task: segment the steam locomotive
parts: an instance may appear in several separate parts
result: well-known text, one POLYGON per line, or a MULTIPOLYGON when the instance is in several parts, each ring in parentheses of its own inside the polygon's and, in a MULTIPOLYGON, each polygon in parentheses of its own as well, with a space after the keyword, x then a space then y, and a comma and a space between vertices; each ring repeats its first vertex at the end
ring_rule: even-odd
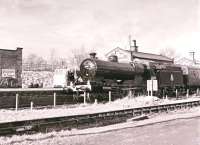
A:
POLYGON ((175 96, 174 94, 177 89, 179 93, 185 93, 188 88, 192 94, 200 86, 200 68, 183 66, 174 64, 161 63, 157 62, 139 63, 138 62, 122 63, 118 62, 117 56, 114 55, 109 57, 109 61, 100 60, 96 58, 93 53, 93 56, 82 61, 80 68, 80 75, 82 79, 82 82, 76 82, 76 85, 85 84, 89 81, 91 90, 90 90, 96 97, 100 94, 107 94, 108 90, 115 94, 114 96, 122 97, 131 91, 136 94, 141 93, 146 94, 147 86, 147 80, 157 80, 158 87, 158 91, 153 93, 159 96, 167 95, 170 96, 175 96))

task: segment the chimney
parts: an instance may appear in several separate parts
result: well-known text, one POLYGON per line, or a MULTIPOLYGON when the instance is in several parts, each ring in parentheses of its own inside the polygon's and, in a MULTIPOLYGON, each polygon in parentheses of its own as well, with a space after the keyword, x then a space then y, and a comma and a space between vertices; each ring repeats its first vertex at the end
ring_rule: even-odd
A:
POLYGON ((21 47, 17 47, 18 50, 24 49, 21 47))
POLYGON ((138 47, 136 43, 136 40, 133 40, 134 44, 133 48, 134 46, 134 51, 137 52, 138 52, 138 47))
POLYGON ((91 59, 96 59, 96 54, 97 53, 93 52, 89 54, 91 59))

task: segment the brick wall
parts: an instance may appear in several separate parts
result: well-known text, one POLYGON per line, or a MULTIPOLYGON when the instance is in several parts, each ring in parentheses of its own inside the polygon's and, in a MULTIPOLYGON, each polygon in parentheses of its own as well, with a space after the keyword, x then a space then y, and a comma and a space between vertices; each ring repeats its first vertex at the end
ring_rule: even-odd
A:
POLYGON ((22 85, 22 77, 21 79, 22 75, 22 48, 18 48, 15 50, 8 50, 0 49, 0 79, 2 79, 2 69, 10 69, 15 70, 15 77, 17 78, 18 82, 18 86, 21 87, 22 85))

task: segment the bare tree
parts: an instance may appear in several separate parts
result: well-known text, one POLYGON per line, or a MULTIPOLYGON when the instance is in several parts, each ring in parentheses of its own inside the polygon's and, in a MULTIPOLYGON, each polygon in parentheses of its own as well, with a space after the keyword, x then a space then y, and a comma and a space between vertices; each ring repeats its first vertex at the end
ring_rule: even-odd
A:
POLYGON ((77 48, 72 50, 72 57, 70 58, 70 62, 72 66, 77 67, 79 67, 82 61, 86 58, 88 58, 90 51, 89 49, 85 49, 85 48, 82 44, 81 48, 77 48))
POLYGON ((43 57, 38 56, 35 54, 31 54, 26 58, 24 59, 23 64, 23 69, 26 70, 43 70, 48 69, 47 62, 43 57))
POLYGON ((165 49, 160 49, 160 55, 162 55, 172 59, 176 59, 178 56, 176 53, 175 49, 171 48, 163 48, 165 49))
POLYGON ((57 58, 53 60, 52 64, 54 68, 67 68, 68 64, 68 60, 65 58, 57 58))
POLYGON ((37 57, 37 55, 35 54, 31 54, 27 56, 28 57, 24 59, 24 63, 30 64, 31 65, 35 64, 37 57))
POLYGON ((25 63, 32 65, 36 64, 40 64, 38 65, 43 64, 47 64, 47 61, 42 57, 40 57, 35 54, 31 54, 26 58, 25 59, 25 63))
POLYGON ((53 63, 56 58, 56 53, 55 48, 51 48, 50 50, 50 54, 49 63, 53 64, 53 63))

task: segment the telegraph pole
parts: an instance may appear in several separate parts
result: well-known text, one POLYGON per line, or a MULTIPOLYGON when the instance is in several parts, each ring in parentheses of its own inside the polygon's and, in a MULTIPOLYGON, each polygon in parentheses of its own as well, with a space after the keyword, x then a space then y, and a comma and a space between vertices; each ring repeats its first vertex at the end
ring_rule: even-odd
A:
POLYGON ((194 51, 190 51, 192 52, 188 52, 192 55, 193 63, 196 64, 195 57, 195 52, 194 51))
POLYGON ((134 51, 137 52, 138 52, 138 47, 136 43, 136 40, 133 40, 134 44, 133 48, 134 46, 134 51))
POLYGON ((131 41, 133 41, 131 39, 131 35, 129 35, 129 43, 130 51, 131 57, 130 55, 131 59, 131 62, 133 62, 133 53, 131 41))

